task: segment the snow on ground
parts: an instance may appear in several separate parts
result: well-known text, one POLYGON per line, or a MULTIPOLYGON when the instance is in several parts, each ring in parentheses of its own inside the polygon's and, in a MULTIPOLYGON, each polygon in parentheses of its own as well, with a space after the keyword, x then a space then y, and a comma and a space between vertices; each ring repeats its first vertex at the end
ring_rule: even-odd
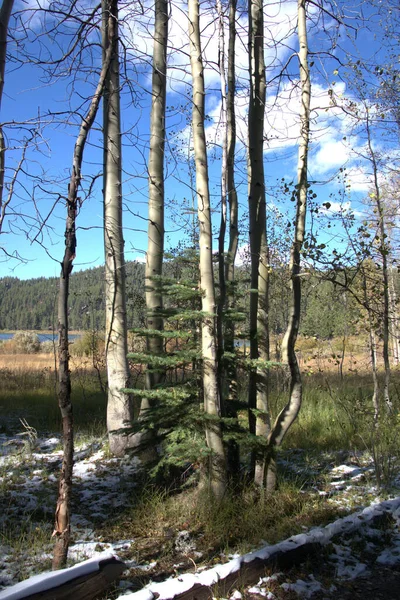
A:
MULTIPOLYGON (((33 448, 17 437, 11 438, 1 433, 0 441, 0 588, 5 588, 50 567, 52 550, 51 535, 61 457, 60 441, 57 437, 36 440, 33 448)), ((148 584, 139 594, 133 592, 128 578, 121 582, 121 599, 151 600, 155 590, 163 598, 169 598, 173 589, 182 589, 191 582, 211 584, 257 556, 265 557, 277 550, 290 548, 311 540, 324 541, 329 549, 327 559, 338 580, 352 578, 368 573, 368 563, 363 557, 372 555, 379 565, 393 565, 400 562, 400 499, 382 503, 381 508, 368 508, 352 517, 346 517, 324 528, 315 528, 272 547, 268 546, 241 557, 236 555, 226 559, 226 563, 192 574, 184 574, 166 583, 148 584), (372 515, 383 511, 393 512, 393 522, 385 531, 385 542, 382 546, 382 531, 373 524, 372 515), (356 547, 362 547, 362 555, 356 552, 356 547)), ((122 539, 111 542, 100 539, 96 533, 97 524, 105 521, 129 503, 139 465, 136 460, 128 461, 107 457, 101 442, 87 443, 77 444, 74 471, 74 512, 72 522, 73 543, 69 555, 71 564, 98 557, 105 552, 120 555, 136 544, 134 539, 122 539)), ((340 507, 346 512, 381 501, 374 483, 371 460, 364 454, 332 453, 321 454, 313 463, 305 452, 292 450, 281 454, 281 468, 292 471, 309 485, 315 494, 340 507)), ((311 598, 314 593, 326 588, 313 572, 308 572, 301 578, 286 581, 284 574, 278 573, 265 577, 246 591, 246 597, 256 594, 271 600, 278 597, 276 590, 295 592, 300 597, 311 598)), ((179 532, 176 541, 177 547, 191 545, 191 551, 195 552, 192 539, 187 539, 187 532, 179 532)), ((131 559, 126 566, 151 572, 154 563, 140 564, 131 559)), ((232 596, 232 600, 241 600, 242 592, 238 590, 232 596)), ((395 490, 392 497, 400 496, 400 492, 395 490)))

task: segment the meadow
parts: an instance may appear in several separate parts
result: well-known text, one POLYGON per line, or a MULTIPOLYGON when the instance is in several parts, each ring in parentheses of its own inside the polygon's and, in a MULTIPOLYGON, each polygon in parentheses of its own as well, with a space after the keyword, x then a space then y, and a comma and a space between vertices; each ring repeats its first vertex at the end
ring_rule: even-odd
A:
MULTIPOLYGON (((121 554, 133 565, 130 574, 138 586, 149 578, 170 572, 177 559, 177 536, 183 531, 188 531, 194 547, 181 560, 187 568, 192 562, 208 564, 232 552, 244 552, 266 540, 273 543, 313 526, 324 524, 347 512, 366 505, 377 492, 377 473, 379 478, 381 497, 391 493, 396 486, 400 463, 400 420, 383 418, 379 429, 373 427, 372 384, 367 353, 360 353, 359 344, 345 359, 335 346, 340 347, 340 340, 326 343, 313 339, 299 339, 299 356, 304 377, 304 399, 299 418, 289 433, 278 456, 280 483, 277 493, 267 498, 254 489, 244 472, 230 490, 222 504, 217 505, 195 484, 196 478, 186 479, 186 475, 163 482, 152 481, 132 462, 113 459, 108 452, 105 420, 106 400, 103 371, 91 356, 72 356, 73 401, 77 456, 74 500, 75 528, 74 539, 81 544, 79 558, 90 555, 90 548, 111 546, 126 538, 135 541, 121 554), (333 473, 344 464, 362 474, 361 482, 335 487, 333 473), (146 576, 138 567, 141 563, 153 564, 146 576), (94 508, 100 501, 101 505, 97 517, 94 508)), ((20 562, 22 557, 26 568, 12 577, 20 579, 47 566, 43 556, 50 556, 52 524, 60 456, 60 421, 57 397, 56 365, 52 354, 5 354, 0 353, 0 433, 3 446, 0 474, 0 503, 3 514, 0 525, 0 546, 6 546, 13 557, 20 562), (30 480, 41 476, 43 471, 43 478, 32 493, 35 501, 27 503, 22 491, 30 480), (32 444, 25 436, 24 421, 34 432, 32 444), (19 437, 24 443, 23 447, 9 445, 19 437), (55 440, 50 454, 48 440, 55 440)), ((287 394, 280 369, 271 370, 271 406, 275 414, 285 401, 287 394)), ((400 374, 395 368, 392 374, 391 394, 398 415, 400 374)), ((245 398, 245 376, 243 379, 241 394, 245 398)), ((71 555, 75 561, 77 554, 73 549, 71 555)), ((135 371, 135 376, 140 382, 140 373, 135 371)))

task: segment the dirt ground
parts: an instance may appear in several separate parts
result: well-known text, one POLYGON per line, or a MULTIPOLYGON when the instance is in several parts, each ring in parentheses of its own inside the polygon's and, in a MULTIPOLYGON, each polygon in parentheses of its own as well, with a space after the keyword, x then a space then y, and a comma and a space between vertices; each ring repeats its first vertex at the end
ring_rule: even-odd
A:
POLYGON ((329 593, 324 593, 318 592, 312 596, 312 600, 385 600, 400 600, 400 563, 391 567, 377 566, 373 567, 365 577, 360 577, 351 581, 335 584, 337 589, 329 593))

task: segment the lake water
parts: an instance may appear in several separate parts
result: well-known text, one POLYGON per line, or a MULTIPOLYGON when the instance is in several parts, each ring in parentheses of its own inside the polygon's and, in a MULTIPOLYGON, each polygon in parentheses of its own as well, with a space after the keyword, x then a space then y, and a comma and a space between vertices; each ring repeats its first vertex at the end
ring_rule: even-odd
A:
MULTIPOLYGON (((50 341, 57 340, 58 336, 58 333, 49 332, 47 333, 41 333, 37 334, 40 342, 50 341)), ((14 334, 15 333, 0 333, 0 341, 3 341, 8 340, 13 338, 14 334)), ((78 338, 81 337, 80 334, 70 334, 69 337, 69 341, 73 341, 78 338)))

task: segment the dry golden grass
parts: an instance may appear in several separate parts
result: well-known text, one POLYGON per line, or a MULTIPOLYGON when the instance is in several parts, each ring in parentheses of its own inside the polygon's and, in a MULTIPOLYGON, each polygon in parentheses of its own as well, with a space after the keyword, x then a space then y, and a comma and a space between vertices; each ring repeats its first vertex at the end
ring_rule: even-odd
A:
MULTIPOLYGON (((26 371, 42 371, 46 370, 49 371, 55 370, 55 358, 53 354, 39 354, 0 354, 0 369, 6 369, 13 372, 26 371)), ((70 367, 72 371, 79 370, 93 371, 93 363, 91 357, 71 357, 70 362, 70 367)))
MULTIPOLYGON (((343 375, 347 373, 357 373, 362 374, 371 373, 371 359, 369 347, 366 339, 362 337, 352 336, 346 338, 343 357, 343 340, 339 338, 335 338, 331 340, 322 340, 315 338, 299 336, 296 345, 297 356, 299 361, 300 367, 303 372, 339 373, 342 371, 343 375)), ((378 370, 383 370, 383 351, 382 344, 378 342, 376 359, 378 370)))
MULTIPOLYGON (((354 336, 348 338, 346 342, 345 355, 342 364, 342 340, 338 338, 331 340, 321 340, 316 338, 299 336, 296 345, 296 350, 301 370, 306 373, 322 373, 339 374, 341 367, 343 374, 356 373, 363 374, 371 372, 371 361, 368 346, 365 339, 354 336)), ((54 353, 20 354, 5 354, 0 354, 0 369, 6 369, 13 372, 17 372, 30 370, 34 372, 43 371, 54 371, 56 367, 54 353)), ((71 355, 70 360, 70 367, 72 371, 83 371, 92 372, 94 369, 92 357, 71 355)), ((382 347, 377 347, 377 362, 379 371, 383 368, 382 347)), ((275 347, 273 342, 270 347, 275 347)))

